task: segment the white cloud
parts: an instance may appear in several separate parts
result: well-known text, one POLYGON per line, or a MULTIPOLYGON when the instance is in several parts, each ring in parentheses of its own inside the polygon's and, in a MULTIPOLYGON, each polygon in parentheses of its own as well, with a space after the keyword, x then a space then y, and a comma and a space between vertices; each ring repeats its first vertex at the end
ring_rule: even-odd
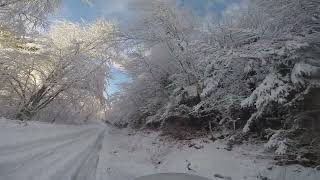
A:
POLYGON ((248 5, 248 0, 242 0, 242 1, 235 3, 233 3, 228 6, 227 7, 224 12, 224 14, 233 14, 234 11, 238 11, 239 9, 246 8, 248 5))
POLYGON ((130 3, 133 0, 95 0, 98 1, 94 4, 97 6, 100 6, 96 8, 99 8, 103 16, 108 17, 113 17, 121 14, 124 15, 127 13, 129 8, 128 7, 130 3))

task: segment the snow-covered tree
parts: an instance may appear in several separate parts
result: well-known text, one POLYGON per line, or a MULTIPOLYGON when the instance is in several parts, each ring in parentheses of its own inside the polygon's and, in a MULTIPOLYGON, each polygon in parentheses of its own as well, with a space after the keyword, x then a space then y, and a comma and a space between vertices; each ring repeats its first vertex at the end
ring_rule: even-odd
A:
POLYGON ((99 21, 90 25, 83 25, 66 22, 60 22, 52 26, 48 33, 44 36, 35 40, 33 43, 22 42, 17 47, 9 48, 2 51, 5 55, 1 58, 2 66, 2 76, 8 86, 4 87, 9 91, 14 91, 18 100, 19 110, 16 117, 20 119, 30 118, 53 101, 60 96, 69 96, 68 92, 83 94, 90 91, 91 96, 98 98, 103 103, 104 99, 105 85, 109 76, 109 64, 112 57, 116 54, 113 48, 114 46, 113 35, 114 25, 108 22, 99 21))
POLYGON ((5 27, 10 29, 12 31, 19 33, 25 33, 26 31, 34 29, 40 26, 44 27, 44 26, 48 25, 47 21, 48 15, 56 11, 59 7, 61 3, 61 0, 53 0, 49 1, 39 0, 0 0, 0 15, 1 27, 5 27))
POLYGON ((175 1, 168 0, 162 1, 145 1, 137 0, 135 6, 139 8, 137 13, 138 19, 136 23, 126 31, 123 33, 125 37, 137 43, 142 43, 147 47, 151 47, 157 45, 166 49, 170 54, 172 62, 171 63, 178 67, 182 74, 184 74, 189 84, 195 83, 196 75, 194 63, 190 53, 191 45, 189 43, 194 35, 195 29, 197 25, 196 20, 196 16, 192 15, 188 10, 176 7, 175 1))

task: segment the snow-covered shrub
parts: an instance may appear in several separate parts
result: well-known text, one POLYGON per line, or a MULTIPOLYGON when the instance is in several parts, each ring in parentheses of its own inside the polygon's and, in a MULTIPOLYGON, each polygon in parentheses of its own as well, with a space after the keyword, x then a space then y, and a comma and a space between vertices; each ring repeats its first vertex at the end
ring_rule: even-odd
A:
POLYGON ((274 134, 273 134, 265 145, 266 150, 273 151, 277 154, 280 155, 282 155, 287 154, 290 149, 292 142, 289 138, 285 137, 287 136, 287 131, 283 130, 277 130, 279 131, 275 131, 274 134))
POLYGON ((243 130, 244 134, 245 133, 249 132, 252 125, 255 121, 257 119, 261 116, 262 116, 265 111, 271 110, 272 111, 274 109, 268 109, 270 105, 274 103, 281 104, 288 102, 287 96, 288 97, 291 93, 292 90, 293 92, 293 87, 291 86, 289 77, 283 77, 279 74, 269 74, 265 79, 253 92, 250 96, 241 102, 241 106, 244 107, 256 106, 254 107, 258 110, 257 111, 247 122, 243 130))
POLYGON ((320 77, 320 67, 312 66, 311 64, 307 64, 302 62, 303 63, 296 63, 294 67, 291 74, 291 80, 295 85, 300 86, 306 86, 307 81, 313 76, 314 77, 320 77))

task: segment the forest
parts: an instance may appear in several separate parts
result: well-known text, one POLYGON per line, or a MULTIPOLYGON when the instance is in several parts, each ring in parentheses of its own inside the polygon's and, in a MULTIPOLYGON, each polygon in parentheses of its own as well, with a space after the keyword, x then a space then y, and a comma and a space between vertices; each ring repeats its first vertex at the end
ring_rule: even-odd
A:
MULTIPOLYGON (((182 140, 210 135, 212 141, 219 139, 227 140, 229 149, 238 144, 249 142, 263 141, 267 150, 277 155, 279 164, 301 164, 305 166, 314 167, 320 165, 320 0, 250 0, 240 1, 238 6, 231 7, 222 13, 213 13, 204 17, 189 9, 181 6, 174 0, 132 0, 130 6, 135 13, 132 22, 124 25, 111 20, 101 19, 91 23, 77 23, 64 20, 51 23, 50 18, 61 6, 61 0, 0 0, 0 117, 25 121, 43 121, 52 123, 75 124, 85 124, 97 120, 122 128, 131 128, 136 131, 150 129, 182 140), (122 72, 127 75, 129 80, 121 85, 120 91, 110 95, 107 90, 112 78, 111 69, 120 66, 122 72)), ((91 4, 89 0, 81 3, 91 4)))

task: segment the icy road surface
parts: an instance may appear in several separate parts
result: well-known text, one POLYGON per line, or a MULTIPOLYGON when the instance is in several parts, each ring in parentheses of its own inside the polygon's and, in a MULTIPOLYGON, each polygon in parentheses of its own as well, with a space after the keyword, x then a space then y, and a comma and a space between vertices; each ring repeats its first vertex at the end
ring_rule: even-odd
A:
POLYGON ((155 133, 135 133, 108 127, 101 124, 80 126, 54 125, 42 123, 30 122, 26 125, 0 118, 0 180, 132 180, 138 177, 158 173, 166 173, 170 172, 194 174, 216 180, 260 180, 265 177, 274 180, 320 180, 320 172, 313 169, 304 168, 299 166, 281 167, 276 166, 261 153, 258 148, 247 146, 236 148, 232 151, 225 151, 223 142, 212 143, 202 139, 191 142, 187 142, 183 144, 166 140, 155 133))

